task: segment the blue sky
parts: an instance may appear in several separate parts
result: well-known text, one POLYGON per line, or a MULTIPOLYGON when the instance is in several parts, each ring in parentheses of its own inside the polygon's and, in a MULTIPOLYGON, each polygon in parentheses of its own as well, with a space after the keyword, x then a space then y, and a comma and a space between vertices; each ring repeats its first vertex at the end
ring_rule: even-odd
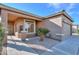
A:
POLYGON ((70 3, 72 4, 66 3, 56 3, 58 4, 54 3, 6 3, 4 4, 18 9, 32 13, 40 16, 45 16, 53 14, 56 12, 63 10, 63 9, 66 10, 67 13, 71 16, 74 21, 74 24, 79 24, 79 4, 70 3))

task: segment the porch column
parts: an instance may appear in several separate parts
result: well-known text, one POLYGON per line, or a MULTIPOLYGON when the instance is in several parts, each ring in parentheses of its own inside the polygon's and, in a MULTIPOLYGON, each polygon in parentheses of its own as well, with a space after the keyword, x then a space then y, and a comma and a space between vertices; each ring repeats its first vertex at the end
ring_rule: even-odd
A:
POLYGON ((3 50, 2 48, 2 53, 0 54, 4 54, 2 55, 7 54, 7 48, 5 47, 4 46, 7 46, 7 38, 8 26, 7 27, 8 23, 8 15, 7 11, 2 9, 1 12, 1 22, 5 31, 4 38, 2 43, 3 43, 3 48, 2 46, 3 50), (5 51, 5 49, 6 49, 6 50, 5 51))
POLYGON ((5 30, 5 33, 7 33, 8 28, 7 27, 8 15, 7 11, 5 10, 1 10, 1 22, 5 30))
POLYGON ((8 26, 7 27, 8 23, 8 14, 6 10, 1 10, 1 22, 5 31, 4 40, 3 41, 3 45, 7 43, 7 38, 8 26))

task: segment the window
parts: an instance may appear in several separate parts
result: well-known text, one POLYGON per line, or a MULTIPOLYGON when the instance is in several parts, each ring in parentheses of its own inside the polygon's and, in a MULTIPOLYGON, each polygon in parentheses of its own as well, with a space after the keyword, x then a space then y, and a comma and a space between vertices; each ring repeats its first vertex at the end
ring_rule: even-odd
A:
POLYGON ((35 22, 33 21, 24 21, 24 25, 21 25, 20 27, 20 31, 21 31, 29 33, 34 33, 35 31, 35 22))

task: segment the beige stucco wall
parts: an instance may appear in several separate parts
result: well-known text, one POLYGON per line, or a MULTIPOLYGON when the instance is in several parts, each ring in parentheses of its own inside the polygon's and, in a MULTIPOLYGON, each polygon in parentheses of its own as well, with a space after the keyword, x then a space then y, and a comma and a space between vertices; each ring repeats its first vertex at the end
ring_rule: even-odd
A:
POLYGON ((44 24, 45 26, 44 22, 45 21, 36 21, 36 28, 44 28, 44 24))
POLYGON ((14 32, 19 32, 20 31, 19 27, 21 27, 19 26, 24 24, 24 19, 18 19, 15 21, 14 28, 15 28, 14 32))
POLYGON ((48 29, 50 31, 51 37, 52 38, 57 39, 61 39, 62 29, 62 17, 60 16, 55 16, 57 17, 53 17, 45 20, 44 23, 44 27, 48 29))
POLYGON ((8 34, 10 35, 14 35, 14 22, 8 22, 8 34))
MULTIPOLYGON (((70 36, 70 33, 68 33, 72 31, 65 31, 63 30, 67 28, 63 28, 64 26, 64 25, 63 21, 69 24, 70 26, 71 27, 72 27, 71 24, 72 26, 72 23, 69 19, 62 15, 58 15, 60 16, 53 17, 48 19, 46 19, 42 22, 40 22, 38 23, 38 27, 43 27, 47 28, 50 32, 52 38, 61 40, 66 37, 70 36), (67 35, 66 36, 66 34, 67 34, 67 35)), ((69 27, 68 25, 68 30, 71 30, 71 28, 69 28, 69 27)))
POLYGON ((16 37, 21 38, 30 38, 35 36, 35 34, 34 33, 28 34, 26 32, 22 33, 24 32, 20 33, 16 33, 16 37))

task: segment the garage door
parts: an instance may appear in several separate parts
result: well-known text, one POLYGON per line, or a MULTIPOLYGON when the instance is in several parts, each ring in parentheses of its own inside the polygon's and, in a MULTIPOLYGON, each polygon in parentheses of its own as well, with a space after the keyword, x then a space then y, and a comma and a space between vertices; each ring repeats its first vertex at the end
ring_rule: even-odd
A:
POLYGON ((64 22, 63 21, 63 26, 64 34, 65 36, 69 36, 71 33, 71 26, 68 24, 64 22))

